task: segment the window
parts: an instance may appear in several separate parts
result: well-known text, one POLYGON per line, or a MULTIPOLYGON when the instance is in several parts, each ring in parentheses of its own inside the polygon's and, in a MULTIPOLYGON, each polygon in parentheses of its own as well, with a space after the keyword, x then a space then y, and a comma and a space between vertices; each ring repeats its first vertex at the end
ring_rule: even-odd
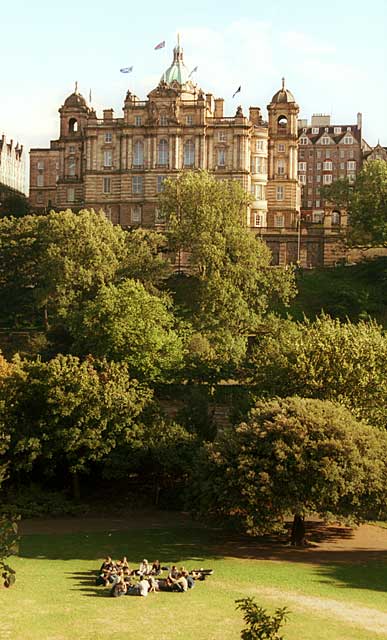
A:
POLYGON ((75 152, 75 146, 71 145, 72 146, 69 146, 68 150, 70 154, 76 153, 75 152))
POLYGON ((353 144, 353 140, 352 136, 345 136, 343 141, 344 143, 344 144, 348 145, 353 144))
POLYGON ((340 158, 345 158, 345 154, 346 154, 345 150, 340 150, 340 158))
POLYGON ((75 176, 76 172, 76 161, 75 157, 71 156, 73 157, 69 157, 68 162, 68 175, 71 176, 75 176))
POLYGON ((57 162, 56 161, 55 166, 56 171, 59 171, 59 162, 57 162))
POLYGON ((318 174, 316 176, 316 182, 321 182, 321 176, 322 175, 318 174))
POLYGON ((299 174, 299 181, 301 184, 305 184, 306 182, 306 176, 301 174, 300 176, 299 174))
POLYGON ((283 227, 284 227, 284 216, 281 214, 276 214, 274 217, 274 226, 278 228, 283 227))
MULTIPOLYGON (((323 220, 323 213, 314 211, 312 214, 312 221, 315 223, 321 223, 323 220)), ((317 202, 316 205, 317 207, 317 202)))
POLYGON ((332 182, 332 175, 330 174, 324 174, 323 177, 323 184, 331 184, 332 182))
POLYGON ((44 185, 44 176, 40 174, 38 174, 37 177, 37 186, 39 187, 43 187, 44 185))
POLYGON ((111 167, 112 165, 112 151, 108 150, 110 151, 104 151, 103 161, 104 165, 104 167, 111 167))
POLYGON ((218 149, 217 154, 217 166, 225 166, 226 162, 226 153, 225 149, 218 149))
POLYGON ((312 195, 313 191, 313 189, 312 188, 308 188, 308 195, 312 195))
POLYGON ((285 144, 281 144, 283 143, 279 144, 278 145, 278 152, 285 152, 285 144))
POLYGON ((143 192, 143 177, 141 176, 133 176, 132 179, 132 190, 133 194, 142 194, 143 192))
POLYGON ((347 131, 351 131, 351 127, 349 125, 346 129, 347 131))
POLYGON ((333 211, 332 214, 332 224, 336 225, 340 224, 340 213, 337 211, 333 211))
POLYGON ((324 129, 325 132, 328 132, 329 130, 328 126, 327 128, 326 126, 324 129))
POLYGON ((41 192, 37 192, 36 201, 37 203, 42 204, 44 201, 43 197, 43 193, 41 192))
POLYGON ((309 200, 307 202, 307 208, 311 208, 312 206, 312 202, 313 201, 309 200))
POLYGON ((134 223, 140 223, 141 221, 141 213, 142 213, 140 205, 136 205, 131 207, 131 221, 134 223))
POLYGON ((321 152, 319 149, 317 152, 317 158, 321 158, 321 152))
POLYGON ((168 119, 167 115, 163 114, 161 115, 160 116, 160 120, 159 122, 160 126, 167 126, 168 124, 168 119))
POLYGON ((320 200, 316 200, 316 207, 320 207, 320 200))
POLYGON ((332 171, 332 161, 330 160, 325 160, 323 164, 323 170, 326 171, 332 171))
POLYGON ((321 170, 321 162, 318 162, 316 165, 316 169, 319 170, 321 170))
POLYGON ((278 175, 279 175, 283 176, 285 173, 285 164, 284 160, 279 160, 277 165, 277 169, 278 175))
POLYGON ((111 178, 109 177, 104 177, 103 180, 103 193, 106 194, 110 193, 111 191, 111 178))
POLYGON ((185 142, 184 147, 184 166, 192 166, 194 165, 195 157, 195 146, 192 140, 189 140, 185 142))
POLYGON ((312 130, 312 134, 316 135, 317 134, 319 133, 319 128, 317 127, 313 127, 312 130))
POLYGON ((277 201, 282 200, 284 200, 284 187, 282 186, 277 186, 276 189, 276 199, 277 201))
POLYGON ((308 138, 306 137, 301 137, 299 141, 299 142, 301 145, 305 145, 308 144, 308 138))
POLYGON ((299 162, 298 165, 298 170, 301 171, 306 171, 307 167, 307 163, 305 162, 299 162))
POLYGON ((163 181, 164 183, 165 177, 165 176, 160 175, 158 176, 157 177, 157 192, 160 193, 164 190, 163 181))
POLYGON ((186 124, 190 126, 193 125, 193 115, 187 115, 186 118, 186 124))
POLYGON ((356 174, 354 173, 348 173, 348 175, 347 176, 350 183, 354 183, 356 178, 356 174))
POLYGON ((40 170, 44 170, 44 160, 43 162, 42 160, 37 162, 37 169, 40 170))
POLYGON ((262 227, 263 225, 263 215, 260 213, 256 211, 253 211, 253 223, 254 227, 262 227))
POLYGON ((320 142, 321 142, 322 145, 329 145, 331 142, 330 138, 325 136, 323 137, 322 137, 320 142))
POLYGON ((308 175, 308 183, 312 183, 313 181, 313 177, 312 175, 308 175))
POLYGON ((164 139, 161 139, 158 144, 158 164, 161 165, 168 165, 169 159, 169 149, 168 140, 164 139))
POLYGON ((264 200, 265 198, 265 194, 264 185, 255 183, 252 183, 251 188, 251 192, 255 200, 264 200))
POLYGON ((347 170, 350 171, 355 171, 356 169, 356 161, 351 160, 347 162, 347 170))
POLYGON ((334 134, 340 134, 342 130, 341 127, 339 127, 335 126, 334 129, 334 134))
POLYGON ((261 174, 265 173, 265 160, 263 157, 255 156, 251 159, 251 169, 252 173, 257 174, 261 174))
POLYGON ((133 154, 133 165, 138 166, 142 166, 144 162, 144 146, 143 141, 139 140, 138 140, 134 143, 133 154))
POLYGON ((75 200, 75 189, 73 188, 68 188, 67 193, 67 201, 70 202, 74 202, 75 200))
MULTIPOLYGON (((265 149, 265 141, 263 140, 257 140, 255 143, 255 149, 257 152, 260 151, 264 151, 265 149)), ((282 146, 284 146, 283 144, 282 146)))
POLYGON ((165 215, 159 208, 156 208, 155 211, 155 223, 157 224, 161 224, 165 223, 166 220, 165 215))
POLYGON ((225 131, 219 131, 218 134, 218 141, 221 142, 226 142, 227 140, 227 136, 225 131))
POLYGON ((140 127, 142 124, 142 117, 137 115, 134 119, 134 123, 136 127, 140 127))
POLYGON ((112 141, 112 133, 110 132, 105 132, 105 138, 104 136, 105 143, 111 143, 112 141))

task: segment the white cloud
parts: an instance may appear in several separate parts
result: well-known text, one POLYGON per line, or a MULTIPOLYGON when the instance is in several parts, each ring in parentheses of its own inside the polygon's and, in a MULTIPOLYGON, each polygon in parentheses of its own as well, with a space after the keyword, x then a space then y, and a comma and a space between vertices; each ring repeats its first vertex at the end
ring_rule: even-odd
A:
POLYGON ((283 45, 298 53, 311 54, 332 54, 336 53, 336 48, 333 44, 319 40, 314 36, 302 32, 290 31, 284 33, 281 38, 283 45))

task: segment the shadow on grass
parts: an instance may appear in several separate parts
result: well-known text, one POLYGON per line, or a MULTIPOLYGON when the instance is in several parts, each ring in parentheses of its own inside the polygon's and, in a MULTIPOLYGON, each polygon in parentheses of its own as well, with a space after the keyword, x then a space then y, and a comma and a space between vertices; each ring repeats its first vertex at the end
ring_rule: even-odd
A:
POLYGON ((311 564, 323 583, 335 581, 337 586, 387 592, 387 550, 360 548, 335 548, 333 543, 330 548, 319 548, 316 544, 348 542, 353 536, 351 529, 340 527, 327 527, 317 522, 307 523, 307 537, 311 543, 308 547, 297 548, 287 545, 287 537, 270 536, 255 538, 234 534, 220 529, 184 528, 133 529, 126 531, 115 531, 53 535, 47 534, 23 536, 20 545, 19 556, 26 558, 73 561, 82 560, 93 561, 91 571, 71 571, 67 573, 78 584, 74 588, 94 597, 108 597, 109 590, 94 585, 97 572, 103 557, 109 555, 116 559, 126 555, 131 568, 137 568, 143 557, 152 562, 157 558, 164 564, 183 564, 190 569, 204 566, 211 567, 214 562, 232 558, 247 560, 275 561, 289 563, 311 564))

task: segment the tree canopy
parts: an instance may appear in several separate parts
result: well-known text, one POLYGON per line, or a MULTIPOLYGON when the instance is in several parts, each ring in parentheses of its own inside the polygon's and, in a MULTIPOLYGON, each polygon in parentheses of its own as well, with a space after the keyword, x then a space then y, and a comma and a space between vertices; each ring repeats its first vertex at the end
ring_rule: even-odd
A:
POLYGON ((352 186, 347 180, 338 180, 329 187, 325 187, 321 194, 323 198, 328 199, 339 206, 344 206, 348 209, 350 216, 350 221, 349 239, 352 244, 359 245, 387 245, 387 163, 382 160, 373 160, 364 163, 352 186))
POLYGON ((244 530, 253 534, 270 532, 282 526, 283 520, 291 514, 303 514, 313 512, 361 520, 385 514, 386 505, 385 485, 387 478, 387 434, 356 420, 346 408, 327 401, 291 397, 257 402, 246 422, 224 432, 217 442, 207 445, 205 457, 200 460, 195 471, 198 475, 196 490, 198 508, 201 512, 237 522, 244 530))
POLYGON ((72 318, 70 325, 74 341, 73 350, 80 355, 92 354, 97 357, 104 357, 117 361, 125 361, 132 375, 142 380, 151 381, 167 377, 181 368, 183 355, 181 341, 174 329, 174 320, 167 298, 158 297, 147 292, 142 284, 133 280, 126 280, 116 286, 112 284, 101 287, 94 299, 86 302, 72 318))

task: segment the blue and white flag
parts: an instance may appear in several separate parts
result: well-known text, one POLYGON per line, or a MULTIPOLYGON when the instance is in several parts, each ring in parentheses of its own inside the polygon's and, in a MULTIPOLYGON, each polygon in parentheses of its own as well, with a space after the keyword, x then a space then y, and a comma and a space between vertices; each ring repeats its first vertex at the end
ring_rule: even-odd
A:
POLYGON ((124 74, 132 72, 133 68, 133 66, 129 67, 121 68, 120 71, 122 73, 126 73, 124 74))

